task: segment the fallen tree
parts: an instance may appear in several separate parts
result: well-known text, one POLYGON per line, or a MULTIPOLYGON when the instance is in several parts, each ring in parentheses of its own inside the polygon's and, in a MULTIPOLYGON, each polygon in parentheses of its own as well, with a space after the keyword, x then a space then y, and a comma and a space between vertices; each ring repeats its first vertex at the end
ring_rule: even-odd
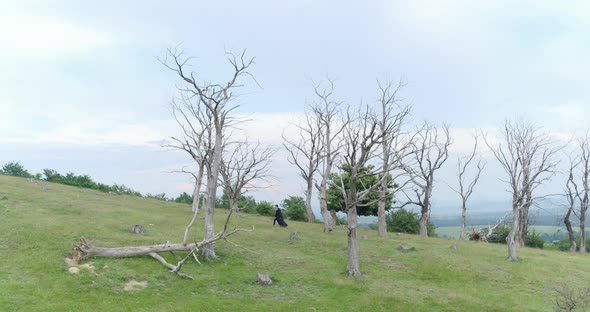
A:
POLYGON ((85 239, 81 239, 79 244, 74 245, 72 253, 70 257, 75 263, 94 257, 107 257, 116 258, 140 256, 149 256, 157 260, 172 271, 169 271, 185 278, 193 279, 192 276, 180 272, 181 267, 186 261, 192 257, 196 262, 200 264, 197 255, 201 247, 215 242, 221 240, 228 241, 228 237, 240 231, 252 231, 250 230, 241 229, 237 226, 228 231, 228 224, 234 209, 230 209, 223 230, 212 237, 201 241, 188 244, 179 243, 174 245, 169 242, 157 245, 114 247, 99 247, 89 244, 85 239), (159 253, 164 252, 188 252, 188 254, 174 265, 166 261, 159 253))

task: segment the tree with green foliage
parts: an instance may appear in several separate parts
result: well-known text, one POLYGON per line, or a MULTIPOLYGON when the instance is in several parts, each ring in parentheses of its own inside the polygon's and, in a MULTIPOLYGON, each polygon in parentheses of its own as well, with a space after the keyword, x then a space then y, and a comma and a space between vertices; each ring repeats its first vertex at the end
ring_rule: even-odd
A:
POLYGON ((178 197, 173 200, 178 203, 183 203, 191 205, 193 201, 193 199, 191 195, 185 192, 184 192, 178 196, 178 197))
MULTIPOLYGON (((360 169, 359 173, 362 177, 357 183, 356 187, 358 191, 363 191, 372 187, 372 189, 363 200, 358 203, 356 207, 358 215, 369 216, 369 215, 374 216, 378 214, 378 207, 379 191, 375 186, 382 180, 383 174, 369 174, 376 168, 372 165, 368 165, 360 169)), ((331 181, 330 186, 327 191, 328 209, 332 210, 345 212, 345 203, 342 192, 338 187, 341 183, 347 186, 350 182, 350 166, 344 165, 340 174, 332 173, 330 179, 331 181)), ((397 187, 389 174, 386 182, 390 190, 397 187)), ((388 197, 386 201, 385 210, 389 210, 392 205, 392 198, 388 197)))
POLYGON ((286 210, 285 215, 291 220, 298 221, 302 221, 306 222, 307 220, 306 205, 304 200, 302 197, 294 196, 290 196, 282 201, 283 208, 284 206, 286 210))
POLYGON ((256 207, 256 212, 261 215, 266 216, 273 216, 275 212, 274 206, 269 202, 267 201, 262 201, 258 203, 256 207))
POLYGON ((0 174, 11 176, 12 176, 29 178, 33 176, 17 161, 13 161, 7 163, 3 165, 2 169, 0 170, 0 174))
MULTIPOLYGON (((420 218, 418 213, 407 210, 403 208, 401 208, 390 213, 386 216, 386 220, 387 228, 388 232, 398 232, 412 234, 420 234, 420 218)), ((432 237, 436 237, 435 228, 436 228, 433 223, 429 221, 428 226, 428 236, 432 237)))

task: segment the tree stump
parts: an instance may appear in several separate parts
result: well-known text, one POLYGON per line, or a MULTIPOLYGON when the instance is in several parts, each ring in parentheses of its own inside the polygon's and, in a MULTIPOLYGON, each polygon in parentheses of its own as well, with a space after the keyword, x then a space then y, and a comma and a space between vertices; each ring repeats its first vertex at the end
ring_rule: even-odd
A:
POLYGON ((361 238, 361 240, 366 240, 369 238, 365 235, 362 235, 361 238))
POLYGON ((458 246, 456 245, 451 245, 449 248, 452 250, 458 250, 458 246))
POLYGON ((290 239, 291 241, 296 240, 298 239, 297 232, 292 232, 290 235, 290 239))
POLYGON ((145 232, 145 230, 143 226, 141 225, 133 225, 133 226, 129 228, 129 233, 136 234, 141 234, 145 232))
POLYGON ((272 285, 272 281, 269 276, 268 274, 262 274, 258 273, 256 283, 262 285, 272 285))

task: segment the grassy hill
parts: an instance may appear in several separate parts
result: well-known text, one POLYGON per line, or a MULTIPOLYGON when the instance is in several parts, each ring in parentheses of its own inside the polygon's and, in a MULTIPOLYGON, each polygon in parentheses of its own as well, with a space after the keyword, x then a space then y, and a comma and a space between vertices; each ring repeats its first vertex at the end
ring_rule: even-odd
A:
MULTIPOLYGON (((236 234, 231 240, 245 248, 240 248, 224 242, 218 244, 219 260, 199 265, 193 262, 185 265, 182 271, 195 277, 194 281, 182 279, 166 270, 160 263, 149 257, 117 259, 97 258, 89 260, 94 270, 82 269, 79 274, 70 274, 63 259, 82 236, 94 245, 106 247, 180 242, 183 230, 190 217, 190 208, 185 205, 135 197, 113 195, 44 182, 32 183, 25 179, 0 176, 0 311, 344 311, 554 311, 555 286, 566 283, 578 288, 588 286, 590 278, 590 256, 571 255, 559 252, 524 248, 519 250, 520 262, 510 263, 505 261, 506 249, 501 245, 454 241, 408 235, 379 238, 374 230, 361 230, 368 239, 360 241, 361 279, 352 279, 345 276, 346 258, 346 231, 342 227, 329 235, 323 234, 321 225, 291 222, 288 228, 273 227, 270 218, 250 215, 234 218, 231 223, 246 228, 254 226, 256 231, 236 234), (275 283, 271 287, 254 284, 257 272, 270 274, 275 283), (139 235, 129 234, 127 228, 134 224, 144 224, 147 233, 139 235), (129 281, 141 282, 146 288, 133 291, 124 290, 129 281), (402 243, 415 247, 416 251, 401 254, 396 248, 402 243), (291 242, 288 235, 296 230, 300 239, 291 242), (449 248, 452 244, 459 246, 456 250, 449 248)), ((227 211, 217 210, 217 225, 221 226, 227 211)), ((200 225, 195 239, 200 237, 203 229, 200 225)), ((174 255, 163 255, 170 261, 174 261, 174 255)))

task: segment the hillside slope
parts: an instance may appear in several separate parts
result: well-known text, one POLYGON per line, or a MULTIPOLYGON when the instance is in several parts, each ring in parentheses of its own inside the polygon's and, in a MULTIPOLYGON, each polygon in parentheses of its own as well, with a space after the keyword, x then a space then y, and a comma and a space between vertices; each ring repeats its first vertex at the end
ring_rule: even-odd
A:
MULTIPOLYGON (((82 236, 94 245, 106 247, 181 242, 183 229, 190 217, 190 206, 129 196, 112 196, 103 193, 43 182, 31 183, 25 179, 0 176, 0 311, 189 311, 350 311, 553 311, 555 294, 554 287, 566 283, 579 288, 587 286, 590 279, 590 257, 525 248, 518 251, 521 259, 518 263, 505 262, 505 246, 419 237, 408 235, 379 238, 375 231, 363 230, 360 234, 368 237, 360 242, 362 279, 350 279, 344 273, 346 262, 346 229, 340 228, 330 235, 323 234, 321 225, 290 222, 288 228, 273 227, 269 217, 243 215, 232 220, 232 224, 247 228, 255 227, 255 231, 238 233, 231 240, 243 248, 224 242, 218 244, 219 260, 199 265, 193 262, 186 264, 182 270, 195 277, 194 281, 183 279, 168 272, 160 263, 149 257, 118 259, 90 258, 94 270, 82 269, 79 274, 70 274, 63 259, 82 236), (271 286, 254 285, 257 272, 270 274, 275 283, 271 286), (128 234, 127 228, 134 224, 144 224, 147 233, 139 235, 128 234), (146 288, 133 291, 125 291, 125 284, 132 280, 145 283, 146 288), (401 254, 396 248, 403 243, 415 247, 416 251, 401 254), (291 242, 288 235, 296 230, 300 239, 291 242), (459 246, 456 250, 449 248, 452 244, 459 246)), ((217 223, 220 227, 227 211, 217 210, 217 223)), ((195 239, 201 237, 202 225, 198 226, 195 239)), ((170 261, 174 261, 174 255, 163 255, 170 261)))

